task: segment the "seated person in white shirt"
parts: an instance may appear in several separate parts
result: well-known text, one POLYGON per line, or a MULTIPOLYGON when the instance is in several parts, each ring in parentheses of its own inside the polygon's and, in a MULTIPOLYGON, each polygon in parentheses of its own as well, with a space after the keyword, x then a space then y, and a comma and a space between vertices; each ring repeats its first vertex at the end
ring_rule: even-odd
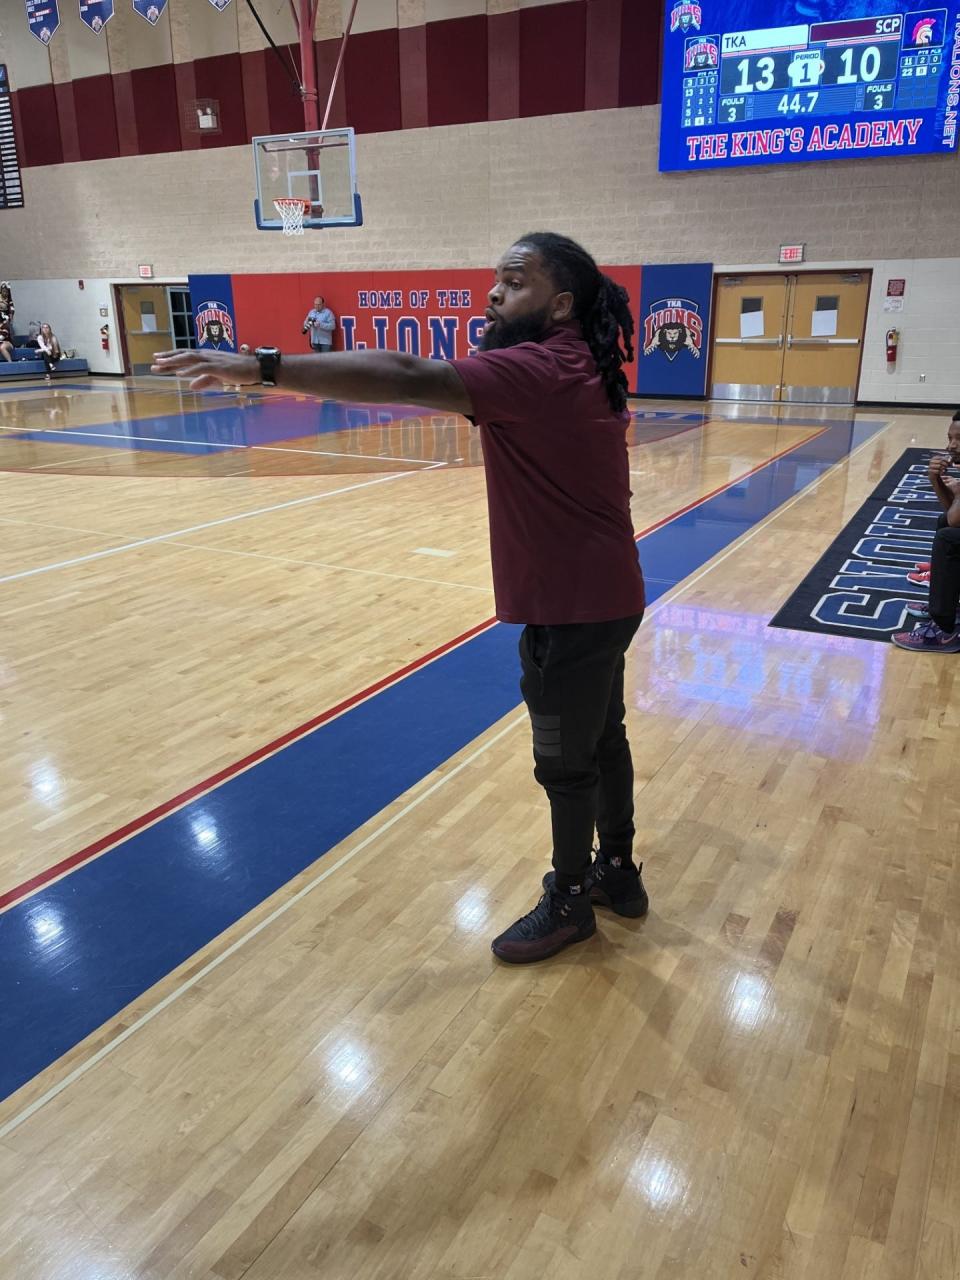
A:
POLYGON ((51 380, 52 371, 61 358, 63 353, 57 338, 53 333, 49 323, 44 322, 37 337, 38 349, 46 368, 46 380, 51 380))

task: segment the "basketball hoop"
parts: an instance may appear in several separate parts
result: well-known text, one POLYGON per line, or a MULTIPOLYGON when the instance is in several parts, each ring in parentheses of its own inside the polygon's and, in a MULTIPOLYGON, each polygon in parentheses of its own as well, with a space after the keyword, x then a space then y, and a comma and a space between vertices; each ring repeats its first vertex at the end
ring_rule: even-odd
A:
POLYGON ((298 236, 304 234, 304 216, 310 212, 311 204, 309 200, 291 197, 274 199, 274 207, 282 219, 282 233, 286 236, 298 236))

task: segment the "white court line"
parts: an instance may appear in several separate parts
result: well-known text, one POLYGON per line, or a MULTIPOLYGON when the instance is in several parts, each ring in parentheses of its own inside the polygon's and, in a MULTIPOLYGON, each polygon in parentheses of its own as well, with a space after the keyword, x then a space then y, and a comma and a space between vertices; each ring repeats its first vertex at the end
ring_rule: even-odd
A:
MULTIPOLYGON (((102 551, 0 577, 0 584, 18 580, 104 558, 127 551, 185 536, 206 529, 318 501, 345 493, 407 477, 424 474, 420 472, 395 473, 314 495, 230 516, 128 543, 102 551)), ((434 463, 423 470, 429 470, 444 466, 444 463, 434 463)))
POLYGON ((136 1032, 151 1021, 309 894, 317 887, 454 778, 508 734, 528 720, 525 712, 439 779, 286 901, 153 1007, 137 1019, 114 1039, 105 1045, 17 1115, 0 1127, 0 1142, 25 1122, 119 1047, 136 1032))
MULTIPOLYGON (((4 432, 18 432, 31 434, 62 435, 72 438, 82 438, 138 441, 146 443, 160 443, 172 446, 182 445, 184 449, 171 448, 170 452, 188 452, 192 449, 213 449, 217 448, 234 451, 262 451, 305 454, 312 456, 341 457, 388 461, 396 463, 405 462, 416 464, 436 465, 436 459, 430 460, 400 456, 380 455, 290 448, 279 446, 260 446, 226 442, 179 440, 162 437, 150 437, 117 433, 98 433, 69 428, 62 429, 39 426, 35 427, 17 427, 0 424, 0 439, 4 432)), ((5 437, 14 441, 18 436, 12 435, 5 437)))
POLYGON ((322 562, 216 547, 207 546, 190 542, 177 541, 171 544, 187 548, 208 552, 261 559, 275 562, 322 568, 337 571, 404 581, 430 584, 492 594, 492 588, 470 585, 457 582, 450 582, 414 575, 408 575, 363 569, 327 562, 322 562))
POLYGON ((117 456, 117 451, 112 450, 104 453, 93 455, 85 455, 72 458, 44 464, 36 464, 26 469, 31 470, 48 468, 58 466, 76 465, 82 462, 84 463, 109 457, 117 456))
MULTIPOLYGON (((262 559, 279 562, 327 569, 383 578, 454 587, 492 595, 492 588, 434 579, 417 575, 407 575, 363 569, 332 563, 243 551, 184 541, 177 541, 170 544, 214 553, 262 559)), ((96 535, 106 537, 123 536, 114 531, 93 530, 78 526, 63 526, 46 522, 30 521, 0 516, 0 524, 14 524, 18 526, 47 528, 85 535, 96 535)))
POLYGON ((121 537, 133 539, 136 535, 122 533, 116 530, 110 531, 86 528, 82 526, 65 526, 46 521, 29 520, 17 517, 6 517, 0 516, 0 524, 13 524, 19 526, 44 528, 75 533, 97 535, 110 538, 121 537))

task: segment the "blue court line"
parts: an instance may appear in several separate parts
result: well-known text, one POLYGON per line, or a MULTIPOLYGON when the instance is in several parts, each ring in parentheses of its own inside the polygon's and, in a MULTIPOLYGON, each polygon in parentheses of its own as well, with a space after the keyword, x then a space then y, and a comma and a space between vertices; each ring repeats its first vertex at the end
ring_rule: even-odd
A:
MULTIPOLYGON (((0 1098, 7 1097, 464 747, 519 705, 517 627, 499 624, 228 780, 0 915, 0 1098)), ((644 537, 640 546, 651 604, 887 424, 820 423, 827 431, 644 537)))

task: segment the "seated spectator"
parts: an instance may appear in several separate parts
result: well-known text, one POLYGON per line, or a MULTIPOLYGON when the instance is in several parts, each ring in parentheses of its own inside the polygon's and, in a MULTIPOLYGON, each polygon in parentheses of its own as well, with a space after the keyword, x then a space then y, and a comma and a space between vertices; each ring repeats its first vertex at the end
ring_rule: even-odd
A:
POLYGON ((932 458, 929 467, 929 478, 943 509, 935 536, 929 570, 929 598, 926 605, 915 605, 907 611, 924 618, 913 631, 894 634, 891 641, 900 648, 930 652, 953 653, 960 652, 960 523, 960 480, 949 478, 946 473, 949 467, 960 463, 960 408, 948 428, 947 454, 932 458))
POLYGON ((39 345, 38 338, 41 326, 39 322, 34 320, 29 323, 28 334, 22 345, 26 348, 38 349, 39 345))
POLYGON ((0 310, 0 354, 5 361, 13 362, 14 358, 14 349, 12 341, 12 326, 11 321, 7 314, 0 310))
POLYGON ((0 310, 8 319, 12 331, 15 308, 9 282, 5 281, 0 281, 0 310))
POLYGON ((42 323, 37 339, 38 348, 46 369, 45 379, 50 382, 53 370, 62 357, 63 353, 58 340, 53 333, 49 323, 42 323))

